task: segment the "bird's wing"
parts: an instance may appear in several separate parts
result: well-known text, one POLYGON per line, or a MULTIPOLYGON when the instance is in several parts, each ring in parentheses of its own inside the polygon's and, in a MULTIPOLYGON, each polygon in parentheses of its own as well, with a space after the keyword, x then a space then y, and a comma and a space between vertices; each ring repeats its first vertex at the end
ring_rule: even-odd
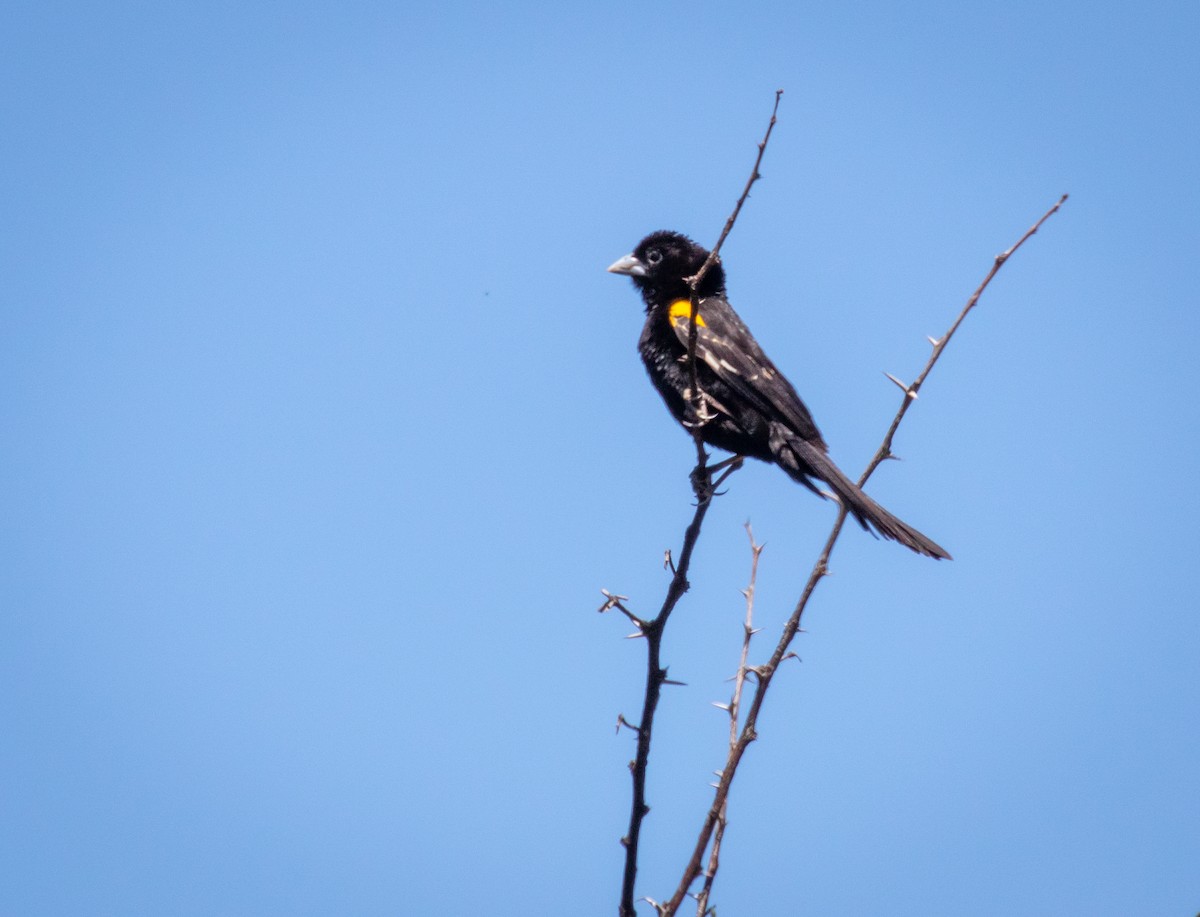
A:
MULTIPOLYGON (((726 385, 768 418, 781 421, 796 434, 824 450, 825 445, 810 413, 790 383, 768 358, 747 328, 723 297, 715 296, 700 300, 697 321, 696 356, 726 385)), ((682 299, 670 304, 667 317, 685 350, 688 345, 691 303, 682 299)))

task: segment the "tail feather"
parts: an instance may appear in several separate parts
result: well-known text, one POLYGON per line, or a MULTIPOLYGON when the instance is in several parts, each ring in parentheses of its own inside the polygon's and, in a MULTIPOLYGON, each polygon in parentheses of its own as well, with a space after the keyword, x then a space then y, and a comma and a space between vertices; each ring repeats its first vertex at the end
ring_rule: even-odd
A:
POLYGON ((815 477, 827 483, 842 504, 864 529, 870 529, 887 539, 893 540, 920 554, 937 559, 951 559, 951 555, 934 541, 896 517, 869 497, 839 469, 822 449, 792 434, 778 440, 773 436, 773 446, 777 442, 780 447, 773 450, 781 466, 794 478, 813 490, 809 477, 815 477))

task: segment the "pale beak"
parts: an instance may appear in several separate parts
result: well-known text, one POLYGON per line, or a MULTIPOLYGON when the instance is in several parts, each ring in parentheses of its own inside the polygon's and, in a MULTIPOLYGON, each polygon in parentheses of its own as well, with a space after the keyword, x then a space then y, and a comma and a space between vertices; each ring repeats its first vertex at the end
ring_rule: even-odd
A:
POLYGON ((643 277, 647 276, 647 269, 645 264, 638 259, 633 254, 629 254, 621 258, 608 267, 607 271, 611 273, 627 275, 633 277, 643 277))

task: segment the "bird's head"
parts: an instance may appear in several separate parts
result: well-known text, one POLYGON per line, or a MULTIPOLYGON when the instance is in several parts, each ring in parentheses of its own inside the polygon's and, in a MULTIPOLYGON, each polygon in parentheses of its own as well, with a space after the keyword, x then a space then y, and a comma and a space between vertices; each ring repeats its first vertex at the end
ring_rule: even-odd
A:
MULTIPOLYGON (((692 296, 687 280, 698 272, 709 254, 707 250, 682 234, 668 231, 651 233, 639 243, 632 253, 623 257, 607 268, 609 272, 629 276, 642 293, 648 308, 692 296)), ((719 259, 708 270, 698 290, 701 296, 724 293, 724 273, 719 259)))

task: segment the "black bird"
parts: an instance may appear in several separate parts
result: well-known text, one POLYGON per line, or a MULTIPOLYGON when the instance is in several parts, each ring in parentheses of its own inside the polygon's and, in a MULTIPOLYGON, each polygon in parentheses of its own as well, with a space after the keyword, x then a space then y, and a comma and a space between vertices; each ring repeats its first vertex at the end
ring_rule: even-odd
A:
MULTIPOLYGON (((788 380, 779 372, 727 301, 723 266, 717 261, 706 274, 698 290, 696 376, 702 396, 700 432, 704 442, 718 449, 778 465, 793 479, 823 497, 812 479, 825 482, 859 524, 926 556, 950 559, 943 548, 878 505, 841 471, 828 456, 828 448, 810 414, 788 380)), ((681 234, 663 231, 650 234, 629 254, 608 267, 609 272, 631 276, 645 303, 647 317, 639 342, 639 351, 653 383, 675 419, 686 426, 697 424, 691 401, 692 379, 687 357, 692 295, 687 280, 698 272, 710 252, 681 234)))

